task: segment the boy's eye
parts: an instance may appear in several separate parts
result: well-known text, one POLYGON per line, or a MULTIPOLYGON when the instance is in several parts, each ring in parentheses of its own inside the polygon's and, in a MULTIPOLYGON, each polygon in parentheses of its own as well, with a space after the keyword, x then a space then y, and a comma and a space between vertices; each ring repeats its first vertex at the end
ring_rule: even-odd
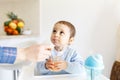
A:
POLYGON ((56 30, 53 30, 53 33, 56 33, 56 30))
POLYGON ((63 35, 64 33, 65 32, 61 31, 60 34, 63 35))

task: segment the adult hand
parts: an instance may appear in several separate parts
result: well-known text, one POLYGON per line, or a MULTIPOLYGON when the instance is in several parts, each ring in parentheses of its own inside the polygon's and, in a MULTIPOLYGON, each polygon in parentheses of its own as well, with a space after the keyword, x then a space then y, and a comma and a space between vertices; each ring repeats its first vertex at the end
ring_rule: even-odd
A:
POLYGON ((33 61, 33 62, 45 60, 47 58, 51 55, 51 52, 52 46, 45 44, 37 44, 33 45, 29 47, 23 49, 19 49, 18 54, 19 52, 18 57, 19 59, 24 60, 33 61))

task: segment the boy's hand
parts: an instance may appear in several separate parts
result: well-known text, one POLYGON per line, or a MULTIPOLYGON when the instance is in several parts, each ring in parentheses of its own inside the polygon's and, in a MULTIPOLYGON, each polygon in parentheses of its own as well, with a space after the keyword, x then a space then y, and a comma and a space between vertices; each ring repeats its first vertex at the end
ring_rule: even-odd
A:
POLYGON ((54 71, 59 71, 63 70, 67 68, 67 62, 65 61, 57 61, 59 62, 55 62, 54 65, 54 71))
POLYGON ((51 59, 48 59, 45 64, 46 69, 51 70, 55 69, 54 68, 54 61, 53 63, 51 59))
POLYGON ((67 62, 65 61, 52 61, 51 57, 50 60, 49 58, 45 64, 46 69, 57 72, 63 70, 67 68, 67 62))

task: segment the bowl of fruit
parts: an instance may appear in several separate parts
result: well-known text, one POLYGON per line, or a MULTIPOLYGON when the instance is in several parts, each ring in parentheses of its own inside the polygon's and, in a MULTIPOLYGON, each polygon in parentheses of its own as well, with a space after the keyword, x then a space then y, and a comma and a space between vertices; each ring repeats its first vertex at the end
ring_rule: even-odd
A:
POLYGON ((21 35, 22 34, 22 30, 23 30, 25 24, 23 20, 19 18, 18 17, 17 15, 12 12, 8 13, 7 15, 9 19, 10 20, 5 21, 4 24, 4 31, 5 31, 7 35, 21 35))

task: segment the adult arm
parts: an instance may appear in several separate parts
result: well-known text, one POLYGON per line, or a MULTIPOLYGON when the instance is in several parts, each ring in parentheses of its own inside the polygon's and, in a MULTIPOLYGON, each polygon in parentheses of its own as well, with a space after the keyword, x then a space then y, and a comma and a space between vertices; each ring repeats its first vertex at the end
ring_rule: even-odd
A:
POLYGON ((18 52, 17 59, 18 60, 22 60, 35 61, 42 61, 51 55, 51 52, 52 46, 44 44, 35 44, 37 45, 33 45, 29 47, 25 48, 18 48, 17 54, 18 52))
POLYGON ((19 61, 33 61, 31 62, 41 61, 48 57, 50 57, 48 56, 52 54, 50 52, 52 47, 50 45, 40 44, 36 44, 31 46, 30 46, 26 48, 22 48, 10 47, 0 47, 0 63, 8 63, 12 64, 19 61))

